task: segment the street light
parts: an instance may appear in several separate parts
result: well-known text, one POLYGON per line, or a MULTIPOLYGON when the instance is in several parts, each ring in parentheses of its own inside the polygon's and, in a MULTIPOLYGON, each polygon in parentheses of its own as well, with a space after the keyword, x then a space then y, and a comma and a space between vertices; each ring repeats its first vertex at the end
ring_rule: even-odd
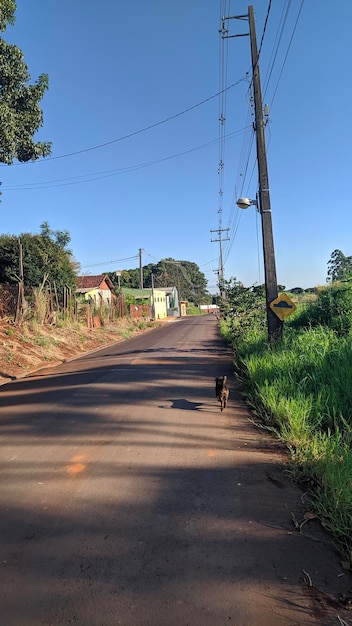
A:
POLYGON ((257 200, 252 200, 248 198, 244 197, 240 197, 237 201, 237 206, 242 209, 246 209, 250 207, 252 205, 256 206, 256 207, 259 212, 258 204, 257 200))

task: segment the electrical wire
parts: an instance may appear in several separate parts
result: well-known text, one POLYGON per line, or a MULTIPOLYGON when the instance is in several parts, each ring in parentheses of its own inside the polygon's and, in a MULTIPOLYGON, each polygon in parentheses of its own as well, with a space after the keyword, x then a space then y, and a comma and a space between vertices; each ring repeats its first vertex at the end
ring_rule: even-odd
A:
POLYGON ((284 6, 283 9, 280 21, 273 48, 269 62, 269 68, 266 76, 264 81, 263 92, 265 97, 270 81, 277 57, 286 22, 287 20, 292 0, 288 0, 286 6, 286 10, 284 6))
MULTIPOLYGON (((245 165, 240 167, 238 175, 241 177, 241 195, 246 184, 249 189, 256 164, 255 158, 251 174, 249 176, 249 167, 254 140, 254 132, 249 136, 244 136, 240 160, 238 164, 245 163, 245 165)), ((266 80, 266 91, 270 82, 272 75, 274 66, 277 60, 278 52, 282 39, 284 30, 287 20, 288 13, 291 5, 291 0, 290 0, 283 11, 270 62, 266 80)), ((298 13, 288 45, 277 83, 271 101, 271 106, 274 101, 287 59, 292 42, 302 10, 304 0, 301 0, 301 4, 298 13)), ((239 220, 231 219, 230 224, 229 244, 226 246, 224 257, 226 262, 228 258, 238 231, 239 220)), ((265 21, 258 54, 258 61, 262 50, 268 23, 272 2, 273 1, 269 0, 265 21)), ((253 85, 250 84, 249 91, 253 85)))
POLYGON ((228 30, 226 26, 226 19, 225 15, 230 13, 230 2, 226 3, 226 0, 220 0, 219 57, 219 119, 219 153, 218 176, 219 180, 218 195, 218 227, 217 231, 219 236, 219 244, 220 248, 218 276, 222 279, 223 275, 222 237, 223 230, 222 225, 223 201, 224 184, 226 135, 225 133, 226 113, 226 103, 227 90, 226 88, 228 72, 228 30))
MULTIPOLYGON (((52 157, 46 157, 45 159, 41 159, 32 162, 33 164, 38 163, 42 163, 54 160, 61 159, 81 154, 99 149, 125 140, 157 127, 175 119, 203 105, 219 96, 219 91, 217 93, 182 111, 161 120, 146 127, 109 141, 107 142, 69 153, 52 157)), ((224 91, 228 91, 239 84, 247 78, 242 78, 227 87, 224 91)), ((18 163, 13 164, 16 165, 26 165, 26 163, 18 163)))
POLYGON ((134 256, 116 260, 114 260, 92 264, 84 265, 81 266, 82 269, 87 268, 93 267, 104 266, 110 264, 118 264, 127 261, 133 260, 138 258, 138 254, 134 256))
POLYGON ((275 99, 280 81, 282 76, 283 71, 286 64, 289 52, 296 30, 301 13, 303 8, 304 0, 301 0, 301 2, 297 17, 294 26, 284 59, 280 72, 278 80, 271 101, 271 107, 275 99))
MULTIPOLYGON (((36 182, 30 183, 23 183, 15 185, 4 186, 3 191, 17 191, 43 189, 53 187, 58 187, 77 184, 85 183, 127 173, 155 165, 182 156, 189 154, 195 151, 203 149, 218 143, 218 139, 217 139, 179 153, 148 162, 114 170, 110 170, 60 179, 55 179, 51 181, 36 182)), ((247 129, 243 128, 228 134, 226 139, 230 139, 236 135, 240 134, 247 129)))
POLYGON ((269 0, 266 16, 264 24, 263 31, 262 35, 258 52, 257 60, 257 64, 258 62, 260 57, 266 31, 268 21, 270 13, 272 2, 272 0, 269 0))

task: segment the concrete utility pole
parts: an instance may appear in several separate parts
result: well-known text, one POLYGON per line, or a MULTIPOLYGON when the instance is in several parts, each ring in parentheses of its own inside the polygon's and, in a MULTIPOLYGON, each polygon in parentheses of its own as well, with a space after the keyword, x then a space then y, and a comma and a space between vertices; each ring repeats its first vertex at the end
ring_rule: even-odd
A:
POLYGON ((248 10, 253 76, 253 83, 255 114, 255 122, 257 153, 259 184, 259 210, 261 215, 265 279, 266 295, 266 306, 269 340, 279 340, 282 334, 283 323, 270 308, 270 303, 277 298, 278 294, 272 223, 269 183, 266 152, 265 135, 265 126, 263 116, 263 109, 257 47, 253 5, 249 6, 248 10))
POLYGON ((219 268, 218 275, 219 281, 223 281, 224 277, 223 255, 222 246, 222 242, 224 241, 228 241, 230 237, 223 238, 222 235, 223 232, 227 232, 231 229, 227 228, 221 228, 217 229, 211 229, 210 232, 213 233, 217 233, 218 235, 218 239, 211 239, 211 242, 219 242, 219 253, 220 251, 219 257, 220 261, 219 264, 219 268))

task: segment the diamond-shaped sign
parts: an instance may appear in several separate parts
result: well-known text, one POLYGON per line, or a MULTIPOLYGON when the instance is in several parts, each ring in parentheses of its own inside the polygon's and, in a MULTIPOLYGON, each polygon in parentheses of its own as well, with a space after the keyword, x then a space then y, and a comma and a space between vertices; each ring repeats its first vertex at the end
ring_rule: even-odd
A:
POLYGON ((282 321, 296 310, 297 307, 285 293, 283 293, 270 303, 270 307, 272 311, 276 314, 278 318, 282 321))

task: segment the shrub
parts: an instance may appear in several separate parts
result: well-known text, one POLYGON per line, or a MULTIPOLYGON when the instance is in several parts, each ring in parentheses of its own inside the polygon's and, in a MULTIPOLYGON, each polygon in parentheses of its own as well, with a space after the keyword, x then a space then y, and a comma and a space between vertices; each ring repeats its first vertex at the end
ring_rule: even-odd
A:
POLYGON ((334 283, 332 286, 321 288, 318 292, 316 300, 308 305, 304 311, 291 322, 291 325, 297 327, 306 326, 314 326, 323 325, 333 330, 337 335, 342 336, 349 334, 352 329, 352 287, 351 283, 334 283))

